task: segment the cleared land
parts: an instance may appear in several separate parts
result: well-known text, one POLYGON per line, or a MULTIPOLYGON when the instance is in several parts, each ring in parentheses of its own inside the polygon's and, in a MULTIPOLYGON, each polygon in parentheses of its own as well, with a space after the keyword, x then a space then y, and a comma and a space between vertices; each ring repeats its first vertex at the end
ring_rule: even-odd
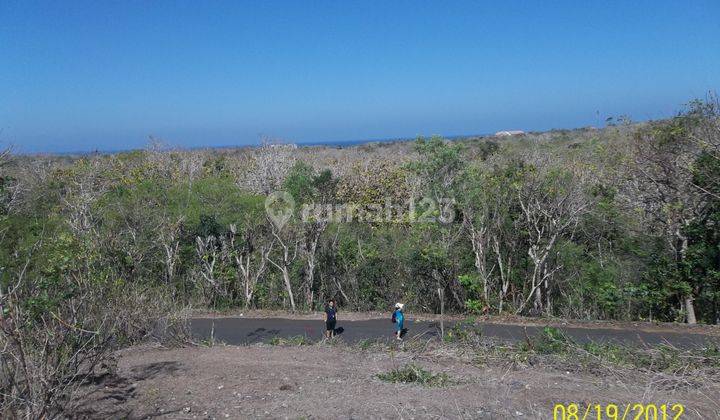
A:
POLYGON ((709 378, 683 378, 665 374, 646 374, 619 369, 595 372, 550 364, 528 365, 512 359, 482 363, 456 349, 444 347, 406 349, 318 344, 306 346, 273 346, 269 345, 198 347, 171 349, 132 348, 121 353, 117 375, 103 378, 78 412, 90 417, 141 418, 154 417, 183 419, 204 418, 550 418, 555 403, 681 403, 687 408, 683 418, 718 419, 720 387, 709 378), (441 386, 425 386, 414 383, 390 383, 380 380, 377 375, 408 364, 413 364, 435 374, 446 374, 449 383, 441 386))
POLYGON ((681 419, 720 419, 720 352, 715 335, 685 333, 643 325, 642 331, 582 328, 534 328, 535 334, 525 334, 525 326, 459 322, 447 324, 445 344, 438 341, 434 321, 418 321, 408 324, 410 330, 403 344, 387 339, 392 325, 387 319, 370 319, 342 322, 346 331, 336 340, 314 342, 322 329, 322 321, 308 319, 248 318, 202 318, 192 320, 196 334, 201 326, 214 325, 214 340, 202 339, 204 344, 172 349, 151 346, 133 347, 117 353, 118 365, 114 373, 98 376, 83 388, 75 414, 89 418, 166 418, 189 419, 234 418, 552 418, 554 404, 578 403, 583 410, 589 404, 618 404, 621 414, 628 404, 683 404, 685 411, 681 419), (673 338, 692 345, 674 346, 673 338), (643 340, 615 340, 619 337, 639 337, 643 340), (607 339, 589 341, 582 338, 602 336, 607 339), (236 340, 250 345, 224 345, 236 340), (516 331, 522 331, 522 337, 513 337, 516 331))

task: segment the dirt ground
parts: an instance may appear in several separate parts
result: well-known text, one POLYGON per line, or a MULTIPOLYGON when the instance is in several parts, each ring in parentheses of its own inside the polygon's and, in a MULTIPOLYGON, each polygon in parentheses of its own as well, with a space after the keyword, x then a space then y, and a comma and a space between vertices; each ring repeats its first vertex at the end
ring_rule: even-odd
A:
POLYGON ((706 419, 720 418, 720 385, 702 380, 669 385, 665 379, 642 376, 629 379, 627 375, 579 373, 551 367, 518 366, 511 363, 488 366, 474 364, 466 357, 443 348, 421 354, 387 347, 374 347, 364 350, 357 346, 322 343, 305 346, 275 346, 264 344, 249 346, 190 347, 171 349, 144 346, 127 349, 119 353, 118 374, 99 379, 76 412, 79 418, 170 418, 174 419, 275 418, 469 418, 495 419, 516 418, 551 418, 554 403, 616 403, 621 406, 630 403, 683 403, 687 409, 681 419, 701 418, 706 419), (435 373, 445 372, 453 383, 440 387, 427 387, 413 383, 395 384, 381 381, 376 374, 413 362, 435 373))

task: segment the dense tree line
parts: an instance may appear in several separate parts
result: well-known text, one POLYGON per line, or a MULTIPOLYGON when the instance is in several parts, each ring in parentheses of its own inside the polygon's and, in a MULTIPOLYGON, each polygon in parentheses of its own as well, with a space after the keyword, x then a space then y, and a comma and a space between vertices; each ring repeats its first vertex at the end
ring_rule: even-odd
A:
POLYGON ((476 138, 448 141, 438 138, 346 148, 303 147, 267 141, 260 147, 229 150, 172 150, 154 141, 145 151, 81 156, 23 156, 0 152, 0 416, 51 417, 69 409, 79 383, 111 365, 113 350, 144 339, 176 336, 183 324, 179 307, 318 309, 330 296, 351 310, 388 309, 393 302, 404 301, 414 311, 437 311, 442 303, 457 312, 541 315, 588 319, 640 319, 720 323, 720 125, 718 101, 692 103, 687 111, 670 120, 641 124, 610 121, 606 129, 560 130, 508 139, 476 138))
POLYGON ((554 131, 511 139, 477 138, 454 141, 432 138, 405 144, 369 145, 344 149, 294 146, 270 141, 255 149, 177 151, 154 144, 144 151, 65 158, 4 155, 0 187, 2 291, 6 296, 22 272, 23 309, 39 317, 63 307, 76 295, 77 283, 89 282, 166 297, 173 301, 220 309, 233 307, 315 309, 331 296, 351 310, 387 309, 389 304, 402 299, 415 311, 438 311, 438 288, 445 289, 446 305, 456 311, 544 315, 599 319, 644 319, 716 323, 720 317, 720 254, 718 247, 720 208, 720 164, 717 102, 696 102, 683 114, 670 120, 641 124, 622 123, 599 130, 554 131), (293 216, 281 227, 267 217, 266 198, 275 191, 286 191, 295 203, 293 216))

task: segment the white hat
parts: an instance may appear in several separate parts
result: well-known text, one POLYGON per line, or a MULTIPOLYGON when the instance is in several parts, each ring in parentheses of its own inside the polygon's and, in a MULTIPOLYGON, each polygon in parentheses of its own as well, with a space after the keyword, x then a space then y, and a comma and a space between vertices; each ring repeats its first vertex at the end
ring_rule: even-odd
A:
POLYGON ((400 309, 402 310, 404 306, 404 304, 400 303, 396 303, 395 306, 395 308, 400 309))

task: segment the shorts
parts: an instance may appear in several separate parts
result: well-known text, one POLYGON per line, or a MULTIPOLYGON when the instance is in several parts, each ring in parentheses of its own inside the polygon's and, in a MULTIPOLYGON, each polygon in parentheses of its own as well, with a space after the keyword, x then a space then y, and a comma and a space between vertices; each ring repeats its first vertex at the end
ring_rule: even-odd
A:
POLYGON ((326 330, 329 331, 334 331, 335 329, 336 324, 336 320, 330 320, 326 321, 326 330))

